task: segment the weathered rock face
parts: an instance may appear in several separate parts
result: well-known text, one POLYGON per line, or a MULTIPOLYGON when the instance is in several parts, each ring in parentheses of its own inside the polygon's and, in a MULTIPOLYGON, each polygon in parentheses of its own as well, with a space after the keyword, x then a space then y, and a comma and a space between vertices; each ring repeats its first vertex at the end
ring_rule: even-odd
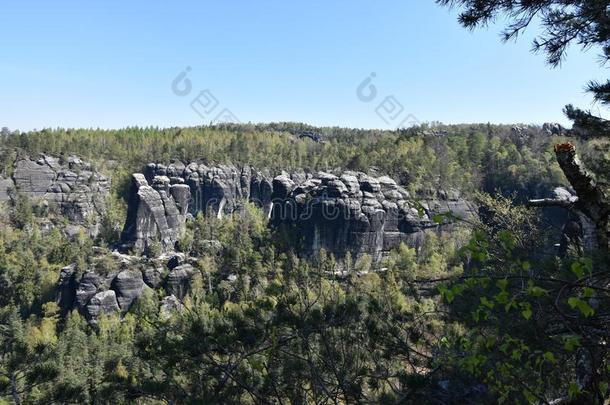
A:
POLYGON ((122 236, 123 249, 135 248, 139 250, 146 250, 155 242, 160 242, 164 250, 172 250, 176 242, 183 231, 190 197, 189 187, 183 184, 170 184, 170 180, 165 176, 154 176, 151 187, 143 174, 133 174, 132 179, 132 187, 128 205, 127 217, 122 236))
POLYGON ((76 309, 91 323, 96 323, 101 315, 110 314, 125 315, 143 294, 154 289, 159 291, 166 290, 166 296, 162 301, 168 311, 180 307, 181 301, 188 293, 192 277, 196 271, 192 264, 182 263, 170 271, 166 266, 167 257, 157 260, 149 260, 140 256, 128 256, 114 252, 109 256, 104 252, 101 256, 93 258, 92 270, 79 271, 74 263, 61 269, 57 287, 56 300, 63 314, 76 309))
POLYGON ((148 266, 150 267, 146 267, 143 273, 143 280, 146 285, 152 289, 156 289, 160 287, 162 283, 164 270, 162 267, 152 266, 148 266))
POLYGON ((79 309, 84 309, 90 300, 98 291, 106 289, 106 287, 103 283, 103 280, 101 276, 93 272, 86 272, 81 278, 79 282, 76 290, 75 299, 75 303, 79 309))
POLYGON ((74 263, 61 269, 57 290, 57 300, 59 307, 66 311, 74 308, 76 296, 76 286, 75 275, 76 267, 74 263))
MULTIPOLYGON (((360 172, 326 173, 279 173, 272 177, 269 172, 259 171, 251 167, 186 165, 176 162, 168 166, 148 165, 145 174, 134 174, 123 238, 123 247, 145 249, 159 241, 164 251, 171 251, 184 230, 187 217, 203 211, 211 215, 221 216, 239 212, 248 200, 267 211, 271 226, 287 226, 303 244, 303 254, 315 256, 322 248, 340 258, 351 252, 353 259, 368 253, 375 261, 403 242, 416 247, 423 241, 426 232, 453 227, 456 217, 468 218, 474 214, 474 207, 454 191, 439 191, 427 197, 412 198, 406 190, 388 176, 374 177, 360 172), (451 217, 436 217, 451 212, 451 217)), ((125 314, 141 295, 150 289, 166 289, 162 307, 169 311, 179 307, 180 300, 184 298, 197 271, 183 253, 152 260, 113 252, 114 264, 103 263, 97 270, 79 271, 72 265, 61 270, 58 286, 58 301, 64 312, 77 308, 91 323, 96 322, 100 315, 112 313, 125 314)), ((35 194, 58 183, 50 163, 30 161, 19 165, 21 174, 15 178, 21 185, 21 189, 35 194), (27 182, 25 174, 34 165, 43 175, 36 180, 27 182)), ((219 251, 218 241, 209 241, 211 251, 219 251)))
POLYGON ((414 247, 420 244, 426 231, 440 227, 433 219, 440 214, 452 213, 453 217, 445 218, 442 228, 447 229, 457 216, 467 218, 474 214, 474 207, 454 191, 441 191, 428 198, 412 199, 408 192, 388 176, 372 177, 359 172, 329 173, 281 173, 273 177, 266 171, 260 171, 250 166, 238 167, 232 165, 208 166, 202 164, 174 162, 169 165, 149 164, 143 174, 134 174, 134 184, 123 238, 124 246, 144 248, 155 240, 160 241, 165 251, 172 250, 184 228, 186 214, 195 215, 202 212, 220 217, 240 211, 246 202, 252 202, 264 210, 274 226, 291 225, 298 239, 304 240, 304 254, 314 254, 322 248, 340 257, 349 252, 357 257, 367 253, 377 260, 385 253, 404 242, 414 247))
POLYGON ((210 167, 202 164, 192 163, 185 165, 179 161, 166 165, 150 163, 143 174, 133 174, 133 184, 128 205, 128 213, 122 237, 123 250, 133 248, 146 250, 154 241, 160 242, 164 251, 171 251, 182 233, 187 215, 195 216, 200 212, 221 217, 241 210, 245 202, 251 201, 269 213, 271 209, 272 181, 270 176, 249 166, 239 167, 232 165, 223 165, 210 167))
POLYGON ((175 297, 179 299, 183 299, 185 297, 189 287, 191 278, 195 274, 195 269, 189 264, 183 264, 171 270, 167 278, 166 283, 166 290, 167 294, 175 297))
POLYGON ((119 307, 117 302, 116 295, 115 291, 111 290, 107 290, 95 294, 86 306, 86 314, 88 319, 95 322, 100 315, 105 314, 109 314, 114 313, 119 311, 119 307))
POLYGON ((104 209, 104 201, 109 192, 110 183, 107 178, 93 170, 91 165, 73 156, 64 161, 48 156, 42 155, 38 160, 22 159, 15 163, 12 179, 0 179, 0 200, 8 198, 7 189, 14 187, 16 192, 22 193, 32 201, 41 201, 55 207, 72 222, 82 223, 93 215, 100 215, 104 209))
POLYGON ((542 127, 543 132, 549 135, 555 135, 559 136, 565 133, 566 129, 561 125, 557 123, 544 123, 542 127))
POLYGON ((14 188, 14 184, 12 180, 13 179, 7 179, 0 177, 0 202, 7 201, 10 199, 9 192, 14 188))
POLYGON ((143 279, 142 271, 137 270, 123 270, 112 281, 112 287, 116 292, 117 301, 122 313, 126 313, 134 301, 140 296, 145 285, 143 279))
POLYGON ((312 255, 324 249, 338 257, 343 257, 349 251, 354 258, 368 253, 376 262, 387 252, 403 243, 415 247, 422 244, 426 230, 450 227, 455 218, 470 218, 474 213, 474 207, 460 197, 457 192, 439 192, 434 198, 419 200, 411 199, 408 192, 389 177, 374 178, 363 173, 345 172, 338 176, 321 172, 305 182, 294 186, 284 178, 275 178, 274 185, 281 182, 277 196, 281 199, 275 200, 271 220, 274 225, 288 224, 292 226, 296 234, 302 240, 306 255, 312 255), (442 217, 450 212, 452 216, 442 217), (438 224, 442 219, 443 225, 438 224))

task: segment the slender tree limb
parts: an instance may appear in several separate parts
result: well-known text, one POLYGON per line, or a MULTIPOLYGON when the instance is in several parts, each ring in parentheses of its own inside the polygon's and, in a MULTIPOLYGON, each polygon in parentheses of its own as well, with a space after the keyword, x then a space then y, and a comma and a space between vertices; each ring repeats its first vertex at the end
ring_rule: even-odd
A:
POLYGON ((563 199, 543 198, 545 199, 537 199, 529 200, 528 205, 534 207, 559 207, 567 209, 571 209, 574 205, 575 202, 563 199))

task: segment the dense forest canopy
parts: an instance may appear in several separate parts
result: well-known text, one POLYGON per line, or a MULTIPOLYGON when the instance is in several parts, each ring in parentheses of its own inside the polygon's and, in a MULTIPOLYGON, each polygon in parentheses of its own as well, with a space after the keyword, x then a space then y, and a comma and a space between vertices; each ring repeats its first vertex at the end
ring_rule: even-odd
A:
MULTIPOLYGON (((482 189, 492 193, 499 190, 506 194, 517 193, 529 196, 543 196, 565 182, 553 155, 553 145, 563 138, 539 127, 482 124, 456 125, 427 124, 397 131, 365 130, 342 128, 318 128, 294 123, 230 125, 205 127, 159 129, 155 128, 127 128, 122 130, 50 129, 23 133, 4 130, 0 145, 5 155, 3 171, 9 172, 12 163, 19 153, 35 156, 40 153, 66 157, 74 154, 112 170, 128 173, 139 171, 149 162, 169 163, 171 159, 212 163, 247 163, 257 167, 288 171, 292 169, 325 170, 345 169, 376 172, 390 175, 412 191, 456 187, 465 192, 471 192, 482 189), (321 142, 298 135, 310 130, 321 135, 321 142)), ((593 142, 583 152, 587 154, 599 154, 593 142)))
MULTIPOLYGON (((67 236, 59 226, 50 232, 40 227, 51 214, 18 197, 4 206, 0 236, 0 270, 2 278, 2 361, 0 381, 4 397, 17 403, 117 402, 172 403, 245 403, 475 401, 552 399, 568 391, 579 393, 570 372, 556 367, 559 363, 573 364, 578 347, 585 346, 586 335, 557 330, 557 336, 532 333, 557 327, 559 321, 546 313, 556 291, 555 279, 573 278, 573 295, 562 295, 561 306, 577 324, 603 321, 605 315, 587 302, 593 295, 604 305, 605 292, 581 287, 595 265, 579 253, 577 244, 568 244, 563 258, 555 258, 557 234, 532 208, 512 206, 536 197, 548 197, 556 186, 569 186, 555 158, 553 147, 569 135, 534 126, 470 125, 429 125, 397 131, 374 131, 281 124, 161 129, 129 128, 122 130, 45 130, 26 133, 2 131, 2 176, 11 176, 14 160, 43 153, 66 157, 72 154, 81 156, 114 179, 102 232, 95 241, 84 234, 67 236), (294 168, 313 170, 351 169, 390 175, 419 196, 440 188, 457 188, 473 196, 484 210, 483 221, 452 235, 430 235, 418 251, 403 245, 374 267, 368 257, 344 258, 342 276, 335 275, 336 259, 322 251, 316 257, 301 258, 283 234, 267 226, 267 219, 253 206, 242 215, 218 219, 198 216, 177 247, 194 260, 196 271, 178 311, 168 309, 161 291, 149 290, 126 315, 104 315, 93 326, 76 311, 63 314, 57 304, 57 282, 63 267, 74 264, 77 272, 115 273, 122 266, 111 252, 125 217, 125 194, 129 175, 151 162, 168 162, 172 159, 249 164, 278 170, 294 168), (318 139, 299 135, 305 131, 321 135, 318 139), (219 242, 215 250, 205 243, 211 238, 219 242), (525 271, 532 280, 523 285, 525 271)), ((598 157, 603 151, 596 141, 579 144, 586 157, 598 157)), ((143 257, 134 266, 152 266, 156 260, 143 257)))
MULTIPOLYGON (((429 124, 393 131, 314 127, 299 123, 237 124, 185 128, 57 129, 23 132, 3 128, 0 134, 0 180, 12 179, 17 163, 44 153, 68 162, 72 154, 82 158, 113 180, 97 233, 67 231, 70 222, 44 202, 30 200, 14 189, 0 207, 0 403, 30 404, 109 403, 184 404, 219 403, 283 404, 304 403, 478 403, 605 404, 610 398, 610 287, 608 182, 610 154, 608 121, 569 105, 565 111, 575 124, 570 131, 555 125, 429 124), (246 163, 275 172, 294 170, 337 172, 351 170, 390 176, 411 193, 414 201, 441 190, 458 189, 476 203, 478 217, 449 233, 439 232, 444 217, 436 218, 419 246, 398 245, 376 263, 366 254, 338 258, 321 248, 306 257, 298 250, 290 228, 273 226, 261 208, 247 202, 231 216, 199 214, 189 219, 171 255, 158 251, 119 253, 116 249, 130 194, 130 176, 152 162, 246 163), (114 290, 101 285, 120 282, 126 291, 133 280, 140 281, 140 295, 130 297, 128 310, 119 307, 114 290), (76 280, 81 284, 73 300, 86 299, 99 316, 63 305, 76 280), (114 304, 113 311, 100 311, 107 297, 114 304)), ((547 55, 550 65, 559 65, 569 44, 600 47, 605 61, 610 53, 607 1, 551 0, 515 1, 437 0, 438 4, 460 8, 459 20, 467 29, 486 25, 505 15, 509 20, 503 38, 515 38, 534 21, 543 28, 533 46, 547 55)), ((608 103, 610 84, 591 82, 588 87, 598 102, 608 103)))

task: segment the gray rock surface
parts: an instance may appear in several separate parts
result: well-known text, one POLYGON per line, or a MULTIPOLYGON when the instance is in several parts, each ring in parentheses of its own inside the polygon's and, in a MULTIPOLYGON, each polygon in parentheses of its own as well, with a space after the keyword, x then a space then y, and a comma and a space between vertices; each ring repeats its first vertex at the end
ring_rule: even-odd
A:
POLYGON ((157 176, 153 177, 153 185, 151 187, 143 174, 133 174, 132 183, 128 205, 127 217, 122 235, 123 246, 124 250, 133 248, 144 251, 148 249, 156 242, 160 243, 163 250, 168 251, 173 250, 175 244, 183 232, 190 195, 189 191, 184 189, 184 185, 180 184, 170 185, 167 177, 157 176), (174 199, 173 194, 180 196, 178 202, 174 199))
POLYGON ((163 280, 164 268, 151 266, 146 268, 143 273, 143 280, 145 284, 149 287, 153 289, 158 289, 162 284, 163 280))
POLYGON ((133 248, 145 250, 155 241, 160 243, 163 251, 172 251, 183 232, 185 221, 188 215, 196 216, 200 211, 219 217, 241 210, 246 202, 250 201, 269 212, 271 208, 272 184, 270 176, 249 166, 239 168, 234 165, 207 166, 203 164, 191 163, 187 165, 178 161, 174 161, 168 165, 151 163, 146 166, 143 174, 135 173, 133 178, 127 218, 122 235, 122 249, 127 250, 133 248))
MULTIPOLYGON (((292 226, 294 232, 303 243, 306 255, 316 255, 322 248, 338 257, 343 257, 348 251, 355 258, 367 253, 377 262, 387 252, 403 243, 417 248, 423 241, 426 230, 447 228, 459 218, 467 219, 474 215, 474 206, 461 198, 458 192, 454 191, 447 192, 441 191, 431 198, 419 200, 412 199, 407 191, 387 176, 376 178, 358 172, 344 172, 339 177, 329 173, 320 172, 314 178, 292 188, 285 197, 274 201, 271 221, 275 226, 286 225, 292 226), (451 214, 443 217, 443 225, 439 225, 434 221, 438 215, 451 214)), ((274 179, 274 186, 278 184, 279 191, 275 194, 283 197, 291 186, 286 179, 281 176, 274 179)))
POLYGON ((145 284, 144 283, 142 273, 138 270, 123 270, 113 279, 111 288, 116 291, 116 295, 117 301, 122 313, 126 313, 133 303, 142 293, 145 284))
POLYGON ((9 192, 14 188, 14 184, 12 180, 13 179, 8 179, 0 177, 0 202, 4 201, 8 201, 10 198, 9 192))
POLYGON ((453 190, 440 190, 432 196, 415 199, 393 179, 387 176, 375 177, 359 172, 328 173, 282 172, 273 177, 266 171, 249 166, 220 165, 212 166, 196 163, 184 164, 174 160, 168 165, 150 163, 146 168, 145 174, 134 174, 134 185, 123 236, 123 246, 144 248, 153 241, 160 241, 165 251, 171 251, 184 229, 186 213, 194 216, 201 212, 220 217, 240 211, 246 202, 251 202, 264 209, 274 226, 285 225, 293 226, 297 237, 304 240, 305 254, 315 254, 322 248, 342 258, 348 251, 357 257, 365 253, 378 260, 387 252, 403 242, 415 247, 421 244, 426 231, 440 228, 435 220, 441 215, 452 213, 442 217, 441 229, 447 229, 460 218, 470 218, 476 208, 453 190))
POLYGON ((191 278, 195 274, 195 269, 189 264, 184 264, 175 268, 170 271, 166 281, 166 291, 168 295, 172 295, 181 300, 186 296, 190 282, 191 278))
POLYGON ((542 127, 543 132, 544 132, 549 135, 554 135, 558 136, 564 134, 566 131, 564 127, 558 123, 544 123, 542 127))
POLYGON ((95 323, 101 314, 109 314, 119 312, 119 307, 116 296, 115 291, 111 290, 107 290, 95 294, 86 306, 84 312, 87 319, 95 323))
POLYGON ((55 207, 72 222, 83 223, 92 216, 100 215, 104 210, 104 201, 109 193, 110 185, 109 179, 94 171, 91 165, 74 156, 62 160, 41 154, 40 159, 32 160, 28 158, 17 160, 15 164, 11 180, 0 180, 0 200, 6 197, 6 188, 14 185, 16 191, 23 194, 33 201, 41 201, 55 207))
POLYGON ((76 296, 76 282, 75 278, 76 266, 74 263, 61 269, 57 289, 57 302, 63 313, 67 313, 74 308, 76 296))
POLYGON ((104 289, 104 281, 103 277, 99 275, 92 271, 89 271, 84 273, 79 281, 78 281, 75 294, 75 303, 78 308, 82 310, 86 307, 90 300, 95 294, 104 289))
POLYGON ((157 262, 135 261, 134 257, 117 254, 108 255, 104 252, 100 252, 106 261, 111 257, 115 262, 114 264, 103 262, 111 266, 100 266, 97 257, 92 259, 95 264, 92 270, 78 272, 74 263, 61 269, 57 285, 57 295, 56 300, 64 314, 74 309, 78 309, 90 322, 96 322, 98 316, 103 313, 116 312, 124 316, 139 297, 152 288, 160 288, 165 281, 164 270, 157 262), (151 284, 146 285, 145 280, 151 284), (122 268, 116 271, 115 268, 122 268), (113 269, 108 271, 108 267, 113 269))

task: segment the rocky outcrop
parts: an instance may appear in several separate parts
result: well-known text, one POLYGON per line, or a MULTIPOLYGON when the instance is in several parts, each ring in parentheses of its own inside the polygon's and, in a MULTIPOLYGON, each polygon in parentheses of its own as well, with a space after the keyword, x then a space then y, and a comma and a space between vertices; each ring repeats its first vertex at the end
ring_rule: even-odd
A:
POLYGON ((103 314, 110 314, 114 313, 119 312, 119 305, 118 305, 115 291, 111 290, 107 290, 95 294, 91 299, 87 305, 86 308, 87 319, 94 322, 103 314))
POLYGON ((132 183, 128 206, 127 218, 122 235, 122 248, 126 250, 134 248, 141 251, 149 250, 154 243, 159 242, 163 250, 172 250, 183 231, 190 197, 190 191, 187 185, 180 183, 171 184, 170 179, 166 176, 155 175, 152 180, 152 187, 143 174, 133 174, 132 183))
POLYGON ((141 295, 145 285, 143 278, 142 272, 138 270, 126 270, 128 269, 122 271, 113 279, 111 288, 116 291, 116 296, 118 305, 120 308, 122 313, 126 313, 137 298, 141 295))
POLYGON ((549 135, 553 135, 560 136, 566 133, 567 132, 565 128, 561 125, 558 123, 544 123, 542 127, 542 131, 546 134, 549 135))
POLYGON ((392 178, 386 176, 374 177, 358 172, 328 173, 282 172, 273 176, 267 171, 248 166, 239 167, 232 165, 209 166, 197 163, 185 164, 175 161, 168 165, 150 163, 143 174, 134 174, 132 191, 123 238, 123 247, 145 248, 158 240, 165 251, 171 251, 183 230, 187 214, 194 216, 201 212, 220 217, 240 211, 246 202, 251 202, 263 209, 273 226, 287 225, 293 227, 296 238, 304 241, 305 254, 316 254, 321 248, 341 257, 348 252, 357 257, 367 253, 377 260, 387 252, 403 243, 413 246, 420 245, 426 231, 449 228, 460 218, 468 218, 474 214, 474 207, 453 190, 441 190, 431 196, 414 198, 392 178))
POLYGON ((94 216, 101 214, 104 209, 104 201, 109 192, 110 182, 107 178, 93 170, 91 165, 74 156, 65 159, 59 159, 44 155, 38 159, 32 160, 28 158, 17 160, 14 166, 12 179, 0 179, 0 200, 8 198, 6 190, 14 186, 16 192, 21 193, 34 202, 41 202, 57 209, 72 222, 82 223, 94 216))
POLYGON ((144 269, 143 274, 143 280, 146 285, 150 288, 155 289, 159 288, 162 284, 163 280, 164 270, 162 267, 156 266, 149 266, 144 269))
POLYGON ((274 182, 279 190, 276 195, 281 198, 274 201, 271 221, 275 226, 290 225, 303 244, 306 255, 316 255, 322 248, 338 257, 344 257, 348 251, 354 258, 368 253, 376 262, 386 253, 404 243, 415 248, 422 244, 426 231, 449 228, 460 218, 468 219, 474 214, 474 206, 462 199, 456 191, 438 192, 435 196, 420 200, 411 198, 408 192, 387 176, 375 178, 362 173, 345 172, 338 176, 322 172, 303 183, 296 185, 284 178, 276 178, 274 182))
MULTIPOLYGON (((110 255, 106 252, 100 250, 92 260, 91 269, 79 270, 74 263, 61 269, 57 287, 56 301, 64 315, 76 308, 90 323, 95 323, 101 314, 116 313, 122 315, 126 314, 144 292, 148 290, 160 288, 169 282, 165 268, 160 261, 148 261, 138 256, 132 256, 122 255, 114 252, 110 255)), ((182 288, 186 294, 188 285, 182 288)))
POLYGON ((193 277, 197 271, 190 263, 182 262, 173 268, 168 267, 171 261, 167 256, 153 260, 147 259, 140 256, 129 256, 114 252, 98 251, 92 259, 91 268, 83 270, 72 264, 61 269, 56 291, 56 300, 64 316, 72 310, 77 310, 92 324, 96 323, 101 315, 108 314, 125 315, 147 291, 156 291, 155 296, 158 292, 165 291, 165 298, 160 299, 160 311, 167 314, 182 307, 182 301, 188 293, 193 277))
POLYGON ((90 300, 98 291, 107 289, 103 282, 102 277, 94 272, 86 272, 81 278, 76 289, 75 298, 75 302, 76 306, 82 310, 86 307, 90 300))
MULTIPOLYGON (((274 175, 250 167, 222 166, 211 167, 193 163, 186 165, 175 162, 169 165, 148 165, 145 174, 134 173, 122 244, 123 248, 151 249, 157 243, 164 251, 172 251, 185 228, 187 217, 203 212, 220 217, 241 211, 247 201, 256 204, 268 214, 270 227, 288 227, 295 239, 301 241, 304 256, 313 256, 323 249, 339 258, 344 257, 349 251, 354 259, 368 254, 377 262, 385 254, 402 243, 417 247, 422 243, 427 232, 451 229, 460 218, 469 219, 474 213, 474 207, 454 190, 441 190, 429 195, 415 198, 392 178, 385 176, 378 177, 359 172, 326 173, 282 172, 274 175)), ((57 300, 64 313, 77 308, 90 322, 95 323, 102 314, 125 314, 145 291, 150 289, 165 290, 162 308, 168 313, 180 307, 180 301, 184 299, 197 272, 192 260, 183 253, 164 254, 157 258, 151 259, 114 252, 110 255, 101 252, 106 261, 93 259, 92 269, 77 269, 74 265, 63 268, 60 273, 57 300)), ((32 182, 23 189, 33 193, 58 181, 50 176, 51 164, 34 163, 48 168, 38 169, 49 174, 47 180, 32 182)), ((200 241, 209 245, 210 252, 219 252, 222 248, 217 241, 200 241)), ((237 276, 229 275, 226 280, 233 283, 237 276)), ((21 164, 21 173, 32 164, 21 164)), ((24 175, 17 177, 23 185, 24 175)))
POLYGON ((76 290, 77 286, 75 278, 76 264, 71 264, 61 269, 57 289, 57 302, 64 313, 74 308, 76 296, 76 290))
POLYGON ((245 202, 250 201, 269 213, 271 209, 272 181, 269 173, 258 171, 250 166, 239 167, 231 165, 207 166, 203 164, 193 163, 186 165, 177 161, 167 165, 150 163, 142 174, 134 173, 128 206, 128 213, 122 236, 122 250, 134 249, 145 250, 155 242, 160 243, 163 251, 171 251, 183 231, 185 220, 188 215, 195 216, 201 212, 220 217, 231 214, 242 209, 245 202))
POLYGON ((189 264, 183 264, 171 270, 167 278, 166 283, 166 290, 167 294, 175 297, 179 299, 183 299, 187 294, 190 283, 190 281, 196 270, 189 264))
POLYGON ((10 193, 12 189, 13 191, 14 185, 12 179, 8 179, 0 177, 0 202, 6 201, 10 200, 10 193))

